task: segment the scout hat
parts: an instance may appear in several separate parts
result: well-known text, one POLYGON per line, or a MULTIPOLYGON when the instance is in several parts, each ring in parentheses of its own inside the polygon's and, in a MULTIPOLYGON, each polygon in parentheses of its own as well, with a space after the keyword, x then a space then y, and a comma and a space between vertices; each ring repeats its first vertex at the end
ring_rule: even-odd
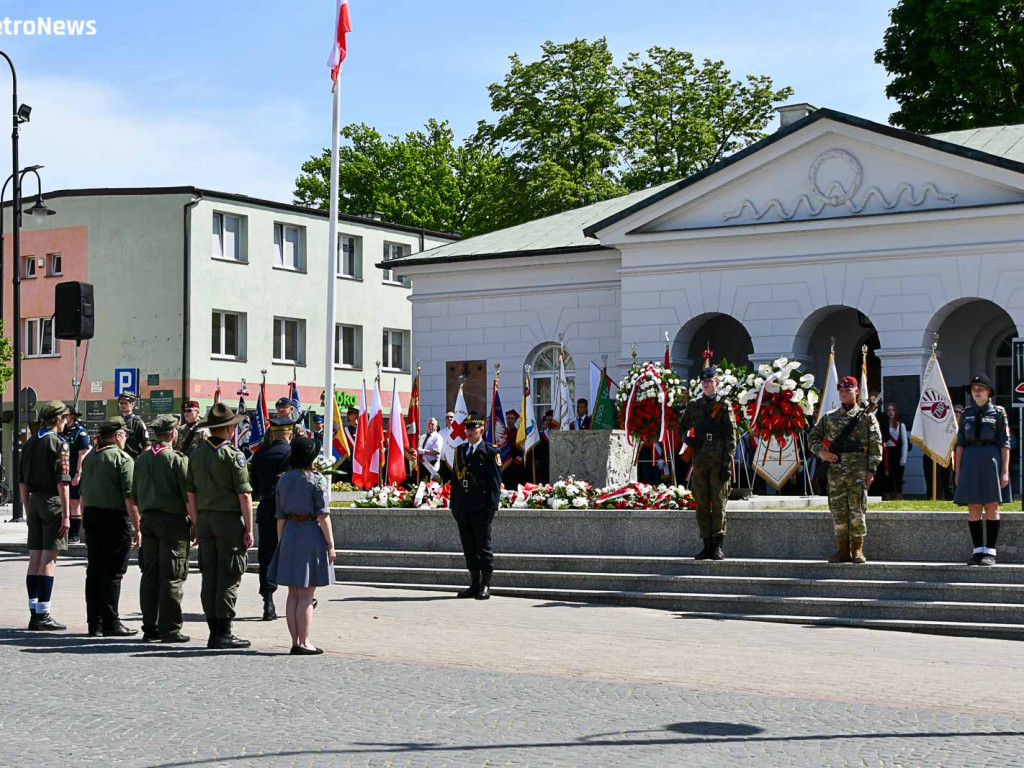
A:
POLYGON ((837 389, 854 388, 858 388, 859 385, 856 379, 852 376, 846 376, 838 381, 837 389))
POLYGON ((718 372, 717 368, 713 367, 709 367, 702 370, 700 377, 701 381, 711 380, 718 376, 718 372))
POLYGON ((291 447, 291 453, 289 457, 289 465, 294 468, 304 469, 310 467, 318 454, 315 443, 312 439, 305 437, 299 437, 294 440, 291 447))
POLYGON ((40 420, 47 421, 54 420, 68 409, 64 402, 59 400, 52 400, 45 403, 39 410, 39 416, 40 420))
POLYGON ((236 425, 244 420, 245 415, 241 413, 237 414, 230 409, 231 408, 223 403, 215 403, 210 409, 207 414, 205 420, 199 422, 197 426, 204 426, 210 428, 216 428, 236 425))
POLYGON ((126 422, 122 417, 118 416, 112 418, 101 424, 98 431, 100 435, 106 436, 115 433, 120 430, 126 429, 126 422))
POLYGON ((483 428, 486 426, 486 422, 484 418, 474 411, 469 414, 465 422, 465 426, 468 428, 483 428))
POLYGON ((172 415, 160 415, 151 422, 150 427, 154 433, 162 435, 169 435, 178 425, 178 418, 172 415))
POLYGON ((970 385, 972 386, 976 384, 987 387, 990 392, 990 397, 995 394, 994 386, 990 378, 984 374, 978 374, 971 379, 970 385))
POLYGON ((123 392, 118 398, 119 401, 122 400, 132 403, 136 402, 138 398, 134 393, 130 392, 123 392))

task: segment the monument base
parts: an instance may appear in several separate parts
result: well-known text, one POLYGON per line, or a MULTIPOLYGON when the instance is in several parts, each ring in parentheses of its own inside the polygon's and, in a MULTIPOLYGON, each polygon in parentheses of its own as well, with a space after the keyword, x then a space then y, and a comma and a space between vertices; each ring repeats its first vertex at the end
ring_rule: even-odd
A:
POLYGON ((591 430, 571 431, 554 430, 550 433, 549 476, 554 480, 572 475, 578 480, 583 480, 595 487, 619 486, 636 480, 636 469, 633 463, 633 450, 629 445, 624 430, 591 430))

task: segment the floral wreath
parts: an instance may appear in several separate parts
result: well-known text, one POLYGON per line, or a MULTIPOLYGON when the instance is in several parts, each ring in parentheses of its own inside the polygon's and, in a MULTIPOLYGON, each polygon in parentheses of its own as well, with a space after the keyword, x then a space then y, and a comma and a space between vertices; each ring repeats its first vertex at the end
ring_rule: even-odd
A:
POLYGON ((616 396, 616 402, 630 446, 636 441, 643 443, 662 443, 668 434, 674 433, 688 398, 687 388, 677 374, 669 368, 653 362, 640 364, 634 363, 619 384, 616 396))
POLYGON ((755 436, 760 440, 776 440, 781 447, 785 447, 788 439, 797 439, 797 435, 807 427, 806 417, 811 415, 819 398, 817 390, 813 389, 814 377, 810 372, 799 376, 800 362, 782 357, 769 364, 761 364, 755 373, 748 374, 744 382, 745 388, 736 396, 739 404, 745 407, 747 419, 755 436))

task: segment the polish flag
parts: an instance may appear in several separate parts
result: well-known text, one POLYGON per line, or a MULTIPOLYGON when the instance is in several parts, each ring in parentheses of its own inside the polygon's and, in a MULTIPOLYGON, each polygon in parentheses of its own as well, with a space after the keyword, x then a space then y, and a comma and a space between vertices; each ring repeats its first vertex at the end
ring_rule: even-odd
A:
POLYGON ((359 405, 359 412, 355 442, 353 449, 352 469, 353 475, 352 482, 357 487, 365 489, 369 487, 365 482, 364 464, 365 442, 367 431, 367 394, 366 394, 365 379, 363 382, 361 399, 359 405))
POLYGON ((331 53, 327 64, 331 69, 331 80, 336 83, 341 69, 341 65, 347 54, 346 34, 351 31, 348 3, 348 0, 339 0, 336 15, 335 36, 331 53))
POLYGON ((366 434, 363 446, 364 450, 362 457, 364 488, 369 488, 377 485, 379 481, 380 467, 380 456, 383 445, 383 417, 379 384, 375 381, 370 408, 366 416, 366 434))
POLYGON ((404 450, 406 446, 407 436, 400 401, 397 392, 397 382, 394 382, 389 422, 387 455, 388 459, 387 474, 388 482, 392 484, 400 484, 406 480, 406 471, 404 450))

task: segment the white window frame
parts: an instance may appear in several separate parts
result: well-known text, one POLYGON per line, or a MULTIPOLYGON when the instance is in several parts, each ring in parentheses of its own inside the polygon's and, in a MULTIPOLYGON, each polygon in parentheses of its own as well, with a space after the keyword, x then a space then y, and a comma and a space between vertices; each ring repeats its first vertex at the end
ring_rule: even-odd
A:
POLYGON ((305 320, 296 318, 274 316, 273 321, 273 341, 275 345, 279 345, 277 350, 272 352, 272 362, 293 365, 305 365, 305 320), (291 358, 286 356, 287 336, 289 325, 295 323, 295 357, 291 358))
POLYGON ((244 230, 245 230, 243 217, 235 214, 214 211, 211 231, 212 241, 212 255, 214 259, 230 262, 245 263, 243 244, 244 230), (225 224, 229 219, 238 222, 234 240, 235 252, 233 256, 226 256, 224 250, 225 224))
POLYGON ((334 353, 334 367, 357 370, 362 368, 362 354, 363 326, 350 324, 336 323, 335 328, 334 353), (344 363, 343 343, 345 329, 351 329, 353 338, 352 363, 344 363))
POLYGON ((37 279, 37 268, 36 257, 33 255, 23 257, 23 272, 22 279, 37 279))
MULTIPOLYGON (((531 391, 533 395, 535 408, 535 417, 539 425, 544 413, 554 408, 554 398, 558 381, 558 359, 561 349, 559 343, 555 342, 540 347, 528 362, 531 366, 531 391), (551 401, 541 401, 539 395, 540 389, 539 380, 545 380, 550 382, 550 389, 551 401), (553 367, 548 367, 548 360, 553 361, 553 367)), ((566 373, 566 378, 570 396, 570 412, 575 417, 576 388, 575 379, 575 368, 572 356, 566 351, 565 361, 566 373)))
POLYGON ((241 312, 214 309, 211 316, 211 358, 226 360, 245 360, 246 342, 246 314, 241 312), (236 344, 235 354, 228 354, 225 350, 227 338, 226 331, 226 316, 234 316, 236 320, 235 340, 236 344), (219 315, 219 334, 218 343, 221 351, 214 350, 213 323, 219 315))
MULTIPOLYGON (((395 260, 403 257, 407 255, 411 252, 411 248, 408 244, 386 241, 383 243, 383 261, 395 260)), ((408 277, 395 278, 392 269, 383 268, 383 279, 384 283, 394 285, 410 286, 411 282, 408 277)))
POLYGON ((410 334, 408 330, 384 328, 382 336, 382 369, 395 372, 409 372, 409 346, 410 334), (390 338, 395 334, 400 334, 402 339, 402 359, 396 366, 391 358, 391 352, 393 344, 390 338))
POLYGON ((54 317, 25 318, 23 328, 23 351, 25 359, 51 358, 60 357, 59 341, 54 334, 54 317), (48 328, 51 352, 47 353, 42 351, 47 333, 48 328))
POLYGON ((304 228, 298 225, 275 222, 273 241, 274 248, 274 268, 298 272, 306 272, 304 246, 305 241, 304 228), (290 232, 294 232, 294 252, 291 264, 287 263, 284 250, 285 243, 288 242, 287 237, 290 232))
POLYGON ((54 253, 48 254, 47 261, 47 276, 51 277, 63 276, 62 265, 62 254, 58 252, 54 253))
POLYGON ((338 243, 336 276, 343 279, 362 280, 363 276, 363 264, 362 237, 340 233, 338 235, 338 243), (351 273, 345 271, 345 254, 343 248, 343 244, 345 240, 351 240, 353 244, 353 253, 352 257, 353 269, 351 273))

